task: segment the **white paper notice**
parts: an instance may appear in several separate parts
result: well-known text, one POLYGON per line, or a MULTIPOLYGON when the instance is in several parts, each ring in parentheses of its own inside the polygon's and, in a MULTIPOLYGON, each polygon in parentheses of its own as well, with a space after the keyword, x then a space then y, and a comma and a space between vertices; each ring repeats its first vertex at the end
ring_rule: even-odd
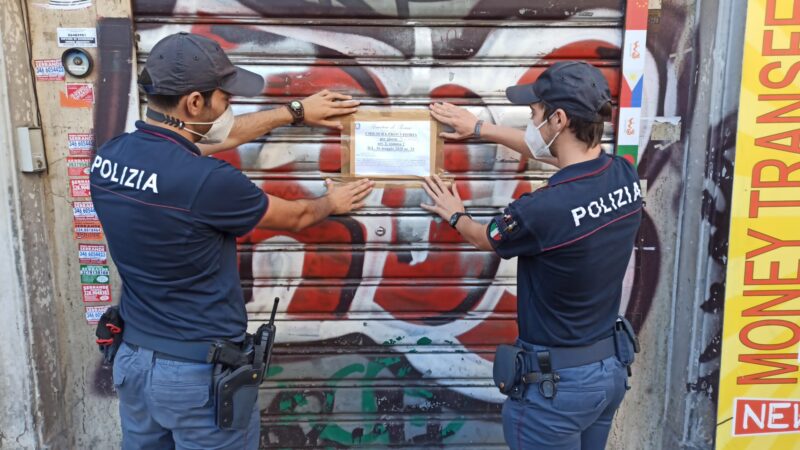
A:
POLYGON ((62 47, 66 48, 73 47, 97 47, 97 36, 95 28, 65 28, 57 27, 57 31, 58 47, 62 47))
POLYGON ((359 175, 402 175, 429 176, 431 172, 431 161, 430 148, 431 136, 430 132, 431 126, 429 121, 355 121, 355 143, 354 172, 359 175))

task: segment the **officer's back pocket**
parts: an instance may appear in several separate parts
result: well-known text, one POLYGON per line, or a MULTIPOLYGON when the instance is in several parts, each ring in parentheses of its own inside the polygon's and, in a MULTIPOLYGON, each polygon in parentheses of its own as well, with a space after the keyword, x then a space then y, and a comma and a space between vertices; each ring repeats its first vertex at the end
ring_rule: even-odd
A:
POLYGON ((128 345, 123 342, 118 350, 112 366, 112 381, 115 390, 119 391, 123 384, 127 374, 131 369, 133 355, 133 351, 128 345))
POLYGON ((120 369, 114 368, 116 369, 112 369, 112 380, 114 389, 118 391, 122 386, 125 379, 125 373, 120 369))
POLYGON ((203 407, 209 403, 211 386, 212 368, 210 364, 193 363, 163 360, 157 360, 152 373, 151 392, 153 401, 161 406, 176 410, 199 407, 203 407))
POLYGON ((603 409, 607 403, 606 390, 585 390, 575 391, 559 389, 553 400, 553 407, 558 410, 563 412, 580 413, 589 413, 603 409))

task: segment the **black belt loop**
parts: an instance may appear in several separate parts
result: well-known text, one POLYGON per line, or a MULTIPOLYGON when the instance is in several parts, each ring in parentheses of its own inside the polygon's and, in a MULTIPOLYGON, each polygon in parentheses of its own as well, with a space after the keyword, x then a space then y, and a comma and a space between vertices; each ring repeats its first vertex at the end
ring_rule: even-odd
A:
POLYGON ((552 368, 550 351, 537 351, 536 356, 538 365, 541 372, 540 380, 538 386, 539 391, 542 396, 547 399, 551 399, 554 398, 557 392, 557 383, 559 380, 558 374, 552 372, 552 368))
POLYGON ((552 372, 551 360, 549 351, 540 351, 536 353, 537 361, 539 365, 540 371, 544 374, 552 372))

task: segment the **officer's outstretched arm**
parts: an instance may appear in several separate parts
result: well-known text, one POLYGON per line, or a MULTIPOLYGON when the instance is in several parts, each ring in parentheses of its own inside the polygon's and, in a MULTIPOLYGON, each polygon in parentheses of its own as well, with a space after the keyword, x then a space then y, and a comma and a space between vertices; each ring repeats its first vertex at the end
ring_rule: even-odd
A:
POLYGON ((218 144, 196 144, 203 155, 208 156, 223 151, 235 148, 242 144, 252 141, 265 134, 269 133, 272 129, 287 125, 292 123, 292 117, 287 108, 279 107, 277 108, 245 114, 237 115, 232 129, 226 140, 218 144))
MULTIPOLYGON (((281 107, 236 116, 234 125, 227 139, 223 143, 211 145, 197 144, 203 155, 209 155, 234 148, 240 145, 254 140, 276 128, 291 124, 294 119, 286 107, 281 107)), ((341 129, 341 123, 336 118, 356 112, 360 101, 352 100, 351 96, 330 91, 324 90, 301 100, 305 114, 304 122, 310 126, 319 126, 336 129, 341 129)))
MULTIPOLYGON (((475 128, 478 118, 473 114, 464 108, 444 102, 445 103, 435 103, 430 105, 431 115, 438 121, 453 128, 454 132, 444 132, 439 135, 445 139, 456 140, 461 140, 475 137, 475 128)), ((503 145, 519 153, 524 157, 533 159, 556 166, 557 158, 534 158, 524 140, 524 131, 515 128, 484 122, 480 128, 480 139, 503 145)))
MULTIPOLYGON (((454 182, 451 189, 447 188, 438 176, 434 175, 425 179, 426 182, 423 187, 433 202, 433 204, 420 204, 422 208, 438 215, 447 222, 456 212, 465 212, 464 206, 454 182)), ((487 225, 481 224, 473 220, 468 216, 461 216, 456 224, 456 228, 467 241, 479 249, 484 250, 494 250, 487 236, 487 225)))
POLYGON ((489 241, 487 229, 488 225, 477 222, 469 217, 463 217, 457 224, 456 228, 463 237, 472 245, 481 250, 488 251, 492 251, 493 247, 489 241))
POLYGON ((332 180, 325 180, 328 190, 325 195, 315 199, 303 199, 291 201, 269 195, 269 208, 259 223, 258 227, 296 232, 321 221, 332 214, 344 214, 364 206, 364 200, 372 190, 375 182, 366 179, 358 181, 337 185, 332 180))

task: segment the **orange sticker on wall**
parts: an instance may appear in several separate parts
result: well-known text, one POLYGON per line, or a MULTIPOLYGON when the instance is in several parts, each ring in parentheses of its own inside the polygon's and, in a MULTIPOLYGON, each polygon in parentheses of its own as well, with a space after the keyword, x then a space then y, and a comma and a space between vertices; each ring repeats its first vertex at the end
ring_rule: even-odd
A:
POLYGON ((66 83, 66 95, 64 92, 60 92, 60 103, 62 107, 71 108, 88 108, 93 106, 95 98, 93 84, 89 83, 66 83))
POLYGON ((99 222, 95 224, 89 223, 84 223, 74 222, 74 237, 76 240, 99 241, 103 239, 102 227, 99 222))

